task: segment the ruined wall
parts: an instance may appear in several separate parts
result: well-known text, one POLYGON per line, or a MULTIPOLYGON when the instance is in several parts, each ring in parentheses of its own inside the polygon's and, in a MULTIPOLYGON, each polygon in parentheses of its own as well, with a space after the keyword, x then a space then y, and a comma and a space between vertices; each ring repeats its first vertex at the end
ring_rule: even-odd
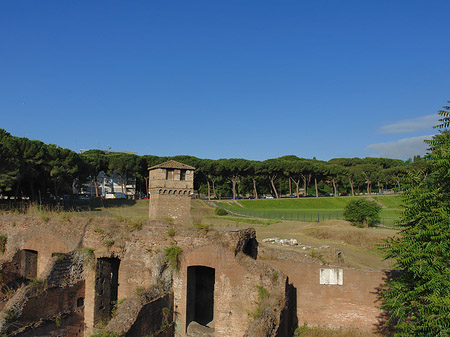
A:
MULTIPOLYGON (((274 259, 272 254, 268 260, 263 257, 264 262, 280 270, 288 276, 289 280, 296 289, 298 325, 308 324, 314 326, 325 326, 335 328, 341 327, 348 328, 357 328, 365 330, 374 330, 378 324, 378 319, 380 312, 377 292, 382 283, 385 275, 384 271, 370 271, 330 266, 326 266, 317 261, 306 261, 299 256, 295 259, 274 259), (342 285, 334 284, 321 284, 320 269, 341 269, 342 285)), ((327 277, 322 276, 322 283, 327 283, 327 277)))
MULTIPOLYGON (((321 284, 320 268, 329 269, 316 261, 305 259, 300 256, 278 257, 259 252, 254 230, 232 232, 205 231, 180 226, 164 225, 154 221, 146 221, 140 229, 123 221, 76 217, 67 222, 56 218, 46 222, 38 218, 19 216, 1 215, 0 220, 0 232, 8 237, 7 249, 1 258, 4 267, 7 260, 11 263, 7 269, 14 275, 21 267, 16 254, 18 250, 28 249, 38 251, 38 275, 44 275, 54 253, 64 253, 74 250, 92 252, 92 261, 84 266, 83 275, 85 286, 70 296, 70 290, 40 303, 51 303, 49 311, 64 308, 72 297, 71 305, 75 305, 78 298, 84 298, 84 321, 86 335, 92 333, 98 316, 98 296, 109 287, 96 291, 96 270, 99 261, 118 259, 117 294, 113 297, 119 302, 136 294, 141 289, 157 286, 171 286, 174 293, 173 302, 176 324, 175 336, 186 336, 186 325, 192 320, 188 316, 188 293, 196 296, 189 284, 188 271, 190 267, 206 267, 214 270, 213 321, 209 326, 216 336, 238 337, 245 335, 246 331, 256 331, 251 317, 258 307, 258 286, 266 289, 274 299, 272 304, 274 316, 267 323, 278 332, 278 336, 289 336, 290 329, 297 319, 299 324, 326 325, 333 327, 355 327, 372 329, 380 313, 377 307, 376 289, 382 282, 383 273, 342 268, 342 285, 321 284), (173 246, 181 248, 181 262, 179 272, 174 274, 173 284, 163 275, 167 269, 164 252, 166 248, 173 246), (296 313, 283 308, 289 305, 296 307, 296 313), (281 271, 277 273, 270 266, 281 271), (290 277, 287 281, 284 273, 290 277)), ((161 303, 147 307, 145 302, 136 312, 139 317, 135 329, 139 330, 149 326, 156 327, 160 324, 161 303)), ((340 283, 338 272, 335 280, 327 280, 340 283)), ((200 270, 197 278, 207 275, 200 270)), ((107 319, 112 310, 108 309, 107 319)))
POLYGON ((166 194, 172 191, 167 190, 165 195, 162 190, 161 194, 151 192, 149 202, 150 203, 149 210, 149 217, 152 219, 165 219, 169 218, 173 219, 176 223, 190 223, 191 198, 190 194, 166 194))
MULTIPOLYGON (((215 244, 201 247, 184 254, 181 269, 174 279, 174 299, 176 315, 176 336, 186 336, 187 325, 193 318, 186 315, 189 311, 188 304, 189 291, 193 291, 189 285, 190 280, 188 271, 190 267, 202 266, 214 269, 215 278, 214 287, 214 299, 213 322, 207 325, 214 329, 214 336, 244 336, 250 324, 249 314, 256 312, 258 299, 258 286, 262 287, 281 301, 284 290, 284 280, 282 275, 275 279, 273 269, 265 269, 256 261, 240 252, 238 258, 235 257, 235 252, 224 246, 215 244)), ((274 302, 274 308, 279 304, 274 302)), ((280 324, 276 321, 275 325, 280 324)))
POLYGON ((158 298, 143 306, 130 330, 123 336, 128 337, 143 336, 154 337, 166 337, 173 336, 174 331, 173 330, 172 318, 173 298, 168 294, 159 298, 158 298))
POLYGON ((29 321, 34 321, 56 316, 62 313, 70 311, 83 313, 83 306, 77 303, 77 299, 84 297, 85 285, 83 280, 75 285, 64 288, 56 287, 48 289, 39 295, 28 298, 22 312, 21 319, 29 321))

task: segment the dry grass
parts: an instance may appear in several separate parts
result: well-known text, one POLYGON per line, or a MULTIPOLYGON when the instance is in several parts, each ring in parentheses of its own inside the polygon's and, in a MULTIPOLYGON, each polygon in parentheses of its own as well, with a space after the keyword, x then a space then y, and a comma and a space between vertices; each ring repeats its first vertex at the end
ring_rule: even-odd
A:
POLYGON ((317 327, 311 327, 304 326, 297 328, 296 332, 293 336, 308 337, 381 337, 382 335, 373 332, 363 331, 355 328, 353 329, 336 329, 317 327))
POLYGON ((338 230, 331 228, 318 228, 316 229, 309 229, 305 231, 306 235, 323 240, 327 240, 335 242, 349 245, 369 250, 376 249, 376 245, 382 243, 389 235, 381 233, 377 233, 376 231, 352 230, 350 229, 346 231, 338 230))

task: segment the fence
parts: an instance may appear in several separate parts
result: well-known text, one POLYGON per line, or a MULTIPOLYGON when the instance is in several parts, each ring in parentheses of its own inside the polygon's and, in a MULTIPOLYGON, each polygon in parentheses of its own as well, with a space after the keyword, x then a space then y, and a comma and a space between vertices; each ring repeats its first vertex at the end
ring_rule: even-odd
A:
MULTIPOLYGON (((322 212, 318 211, 307 211, 287 212, 279 211, 261 210, 257 210, 235 209, 237 208, 230 209, 223 205, 220 206, 226 210, 231 214, 257 218, 272 219, 289 220, 293 221, 314 222, 318 222, 328 220, 344 220, 343 211, 335 211, 331 212, 327 211, 322 212)), ((388 226, 394 226, 397 219, 393 218, 380 218, 380 224, 388 226)))

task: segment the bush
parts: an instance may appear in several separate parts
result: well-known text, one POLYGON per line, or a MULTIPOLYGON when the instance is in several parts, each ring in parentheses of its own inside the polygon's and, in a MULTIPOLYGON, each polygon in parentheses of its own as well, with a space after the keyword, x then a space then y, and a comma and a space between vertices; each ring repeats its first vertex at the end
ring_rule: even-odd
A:
POLYGON ((223 216, 228 215, 228 213, 225 209, 221 208, 216 208, 215 210, 215 214, 219 216, 223 216))
POLYGON ((173 246, 167 247, 164 249, 165 255, 165 259, 166 261, 175 272, 179 272, 179 267, 181 255, 182 251, 181 248, 175 245, 171 245, 173 246))
POLYGON ((350 221, 354 225, 361 227, 366 225, 370 226, 374 226, 380 222, 379 214, 382 207, 375 202, 365 199, 354 199, 349 202, 346 206, 344 210, 344 216, 345 220, 350 221))

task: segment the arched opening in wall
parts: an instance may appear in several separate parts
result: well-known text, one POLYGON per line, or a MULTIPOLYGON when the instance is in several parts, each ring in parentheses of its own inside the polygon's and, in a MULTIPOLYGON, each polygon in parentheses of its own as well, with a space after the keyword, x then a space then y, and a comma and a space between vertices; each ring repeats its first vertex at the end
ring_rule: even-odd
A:
POLYGON ((83 297, 79 297, 78 299, 77 297, 77 307, 81 307, 84 306, 84 299, 83 297))
POLYGON ((186 331, 189 332, 189 330, 195 328, 195 325, 201 325, 214 331, 214 295, 215 273, 215 269, 213 268, 202 266, 190 266, 187 270, 187 296, 186 319, 186 331))
POLYGON ((254 238, 252 238, 246 243, 243 249, 243 253, 251 257, 256 260, 257 259, 258 247, 258 243, 256 239, 254 238))
POLYGON ((37 278, 37 274, 38 252, 33 250, 22 250, 21 263, 22 274, 24 278, 37 278))
POLYGON ((94 313, 94 326, 100 322, 104 322, 110 319, 118 298, 118 274, 120 262, 120 259, 116 258, 98 258, 96 265, 95 290, 94 313))

